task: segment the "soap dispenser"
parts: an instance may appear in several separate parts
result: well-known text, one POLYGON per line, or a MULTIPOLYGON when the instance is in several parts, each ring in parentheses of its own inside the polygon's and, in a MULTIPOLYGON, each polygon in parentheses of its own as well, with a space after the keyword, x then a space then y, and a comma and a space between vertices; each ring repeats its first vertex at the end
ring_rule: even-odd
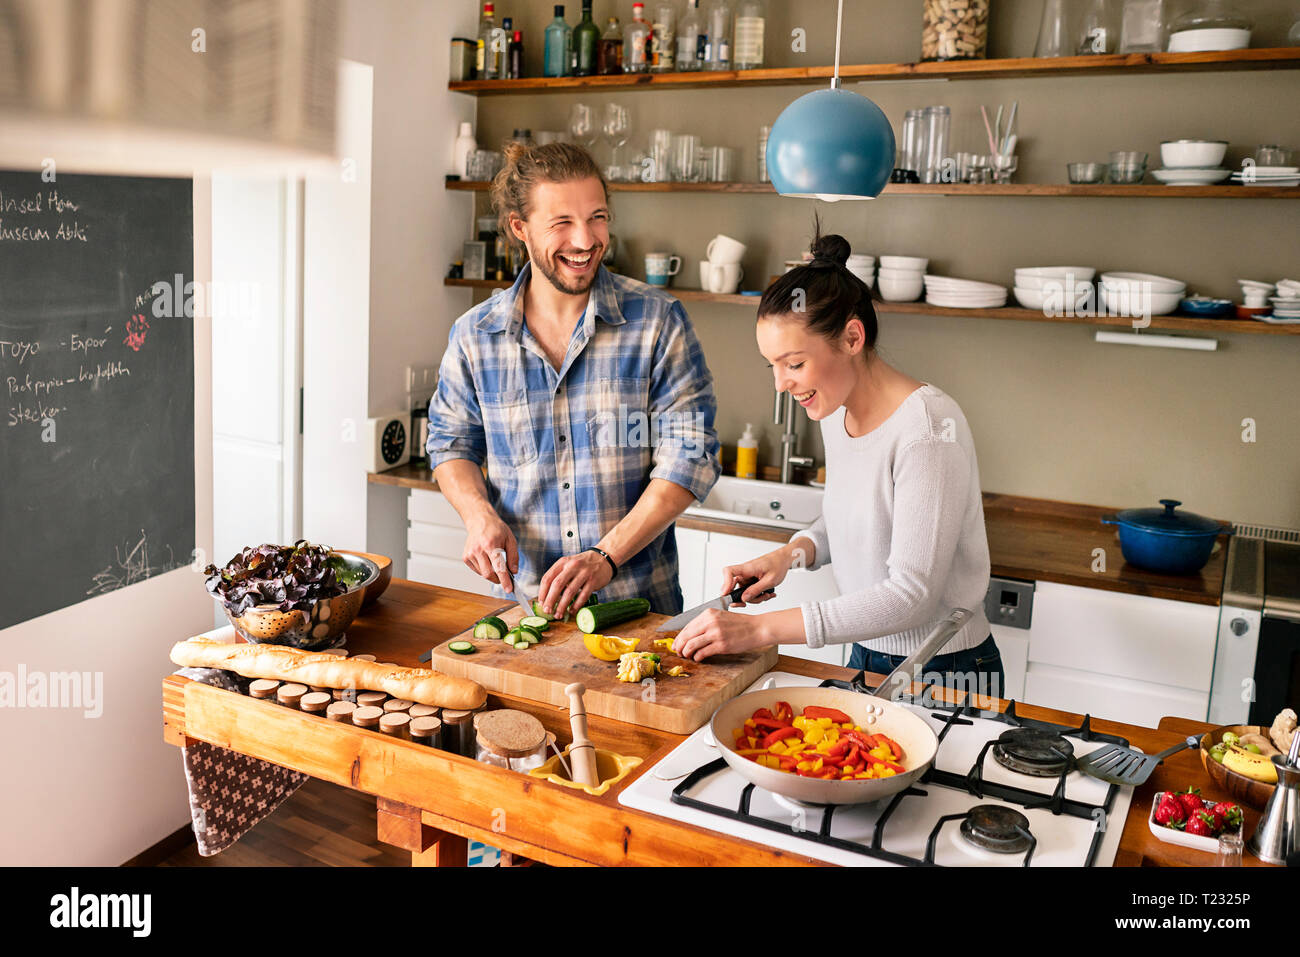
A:
POLYGON ((747 479, 757 479, 758 442, 753 430, 753 425, 747 422, 745 431, 737 445, 736 468, 737 477, 747 479))

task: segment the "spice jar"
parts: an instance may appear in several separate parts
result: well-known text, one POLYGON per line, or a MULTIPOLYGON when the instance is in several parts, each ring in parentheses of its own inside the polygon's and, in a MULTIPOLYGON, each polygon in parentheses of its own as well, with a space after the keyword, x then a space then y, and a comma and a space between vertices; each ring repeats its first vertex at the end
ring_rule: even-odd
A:
POLYGON ((273 700, 280 686, 280 681, 269 679, 258 679, 251 682, 249 689, 249 695, 257 699, 264 700, 273 700))
POLYGON ((395 737, 409 739, 409 727, 411 720, 408 715, 402 712, 390 712, 382 716, 379 723, 379 730, 383 733, 395 737))
POLYGON ((328 707, 332 702, 331 696, 324 692, 309 692, 300 699, 299 706, 302 711, 312 714, 323 715, 328 707))
POLYGON ((355 704, 358 692, 356 688, 347 688, 345 689, 335 689, 331 692, 332 698, 336 701, 347 701, 355 704))
POLYGON ((453 753, 472 758, 476 756, 476 748, 473 727, 474 711, 444 710, 442 714, 442 749, 453 753))
POLYGON ((368 691, 360 692, 356 695, 356 703, 361 707, 373 707, 380 708, 384 702, 388 699, 388 695, 382 692, 368 691))
POLYGON ((285 683, 277 690, 277 701, 282 705, 292 708, 297 709, 303 696, 309 692, 307 686, 297 683, 285 683))
POLYGON ((374 662, 377 660, 375 655, 371 654, 361 654, 352 656, 353 660, 366 661, 374 662))
POLYGON ((410 739, 414 742, 435 748, 441 747, 441 731, 442 723, 438 718, 425 716, 412 719, 409 726, 410 739))
POLYGON ((423 704, 413 704, 407 712, 413 720, 420 718, 439 718, 441 713, 441 709, 434 706, 423 704))
POLYGON ((408 712, 415 702, 403 699, 390 698, 381 705, 386 713, 404 713, 408 712))
POLYGON ((474 722, 476 733, 476 759, 481 762, 516 771, 525 772, 544 763, 547 755, 547 733, 539 720, 528 713, 509 709, 499 709, 478 714, 474 722))
POLYGON ((352 713, 352 723, 360 728, 376 729, 384 714, 380 708, 371 706, 357 708, 352 713))
POLYGON ((342 723, 352 723, 353 715, 358 708, 354 703, 347 701, 337 701, 330 704, 326 710, 326 716, 328 719, 342 723))
POLYGON ((924 0, 922 42, 921 46, 922 60, 927 61, 984 58, 986 54, 989 12, 990 6, 989 0, 924 0))

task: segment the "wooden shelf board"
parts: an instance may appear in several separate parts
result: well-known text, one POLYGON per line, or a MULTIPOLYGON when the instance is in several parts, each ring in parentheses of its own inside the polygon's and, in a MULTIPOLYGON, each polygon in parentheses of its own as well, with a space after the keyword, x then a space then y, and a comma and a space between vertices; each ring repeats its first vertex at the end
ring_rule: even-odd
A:
MULTIPOLYGON (((1221 71, 1300 68, 1300 46, 1187 53, 1145 53, 1039 58, 1032 57, 938 62, 841 65, 840 77, 847 82, 922 79, 983 79, 1020 77, 1221 71)), ((610 76, 454 81, 447 85, 451 91, 483 96, 584 91, 710 88, 820 84, 830 80, 834 69, 828 66, 610 76)))
MULTIPOLYGON (((1277 187, 1225 185, 1193 186, 1169 186, 1157 184, 888 184, 882 196, 939 196, 978 197, 1007 196, 1193 199, 1202 198, 1237 199, 1300 199, 1300 187, 1277 187)), ((749 182, 703 183, 658 182, 652 183, 614 183, 608 184, 613 192, 680 193, 708 193, 776 195, 770 183, 749 182)), ((484 181, 446 180, 446 189, 460 191, 486 192, 491 184, 484 181)))
MULTIPOLYGON (((873 300, 877 313, 1044 322, 1092 327, 1132 328, 1132 319, 1120 316, 1104 316, 1084 317, 1062 316, 1050 317, 1039 311, 1010 306, 998 308, 972 309, 940 307, 921 302, 888 302, 873 300)), ((1152 317, 1146 330, 1187 331, 1218 334, 1237 333, 1300 336, 1300 325, 1277 325, 1256 320, 1210 319, 1173 315, 1152 317)), ((750 306, 756 309, 760 297, 735 294, 715 294, 687 288, 670 288, 669 292, 682 301, 698 301, 750 306)), ((482 289, 508 288, 511 284, 507 281, 485 280, 443 279, 446 286, 482 289)))

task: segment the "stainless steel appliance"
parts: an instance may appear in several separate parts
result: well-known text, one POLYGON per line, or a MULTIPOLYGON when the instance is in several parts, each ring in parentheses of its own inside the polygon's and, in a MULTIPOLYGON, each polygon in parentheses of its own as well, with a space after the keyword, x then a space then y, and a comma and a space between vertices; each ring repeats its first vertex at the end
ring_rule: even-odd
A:
POLYGON ((1237 525, 1228 547, 1208 719, 1215 724, 1248 724, 1269 725, 1282 708, 1300 706, 1300 531, 1237 525))

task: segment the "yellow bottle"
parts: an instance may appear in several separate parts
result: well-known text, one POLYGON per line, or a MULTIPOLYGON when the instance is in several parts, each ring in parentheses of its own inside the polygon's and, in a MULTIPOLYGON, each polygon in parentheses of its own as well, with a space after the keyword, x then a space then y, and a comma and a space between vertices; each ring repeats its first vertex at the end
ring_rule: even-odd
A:
POLYGON ((736 475, 740 478, 753 479, 757 478, 758 441, 752 430, 752 424, 747 423, 746 429, 737 445, 736 468, 736 475))

